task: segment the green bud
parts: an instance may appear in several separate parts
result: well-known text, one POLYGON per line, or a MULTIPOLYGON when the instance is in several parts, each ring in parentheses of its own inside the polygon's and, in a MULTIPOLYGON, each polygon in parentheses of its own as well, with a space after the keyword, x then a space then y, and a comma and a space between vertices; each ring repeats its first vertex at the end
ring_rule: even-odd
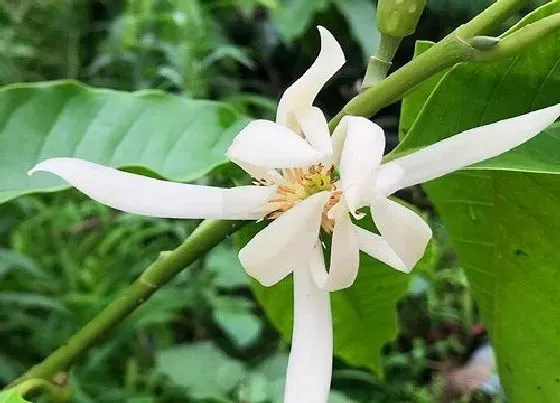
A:
POLYGON ((402 37, 410 35, 414 32, 417 24, 426 4, 426 0, 379 0, 377 8, 377 26, 380 32, 384 34, 396 37, 402 37))
POLYGON ((490 50, 500 42, 500 38, 489 36, 484 36, 480 35, 482 36, 474 36, 470 42, 472 47, 478 50, 490 50))

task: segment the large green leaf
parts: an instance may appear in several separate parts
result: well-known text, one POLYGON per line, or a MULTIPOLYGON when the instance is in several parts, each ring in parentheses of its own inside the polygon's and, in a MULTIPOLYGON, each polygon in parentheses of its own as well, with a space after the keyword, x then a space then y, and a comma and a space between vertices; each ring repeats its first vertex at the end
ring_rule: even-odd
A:
MULTIPOLYGON (((510 402, 553 402, 560 396, 560 355, 556 354, 560 331, 560 317, 558 310, 560 283, 560 252, 556 241, 560 226, 560 141, 560 126, 556 125, 525 145, 476 167, 453 174, 426 184, 425 189, 441 215, 479 304, 497 354, 501 378, 510 402)), ((536 44, 527 52, 500 62, 483 65, 462 64, 452 69, 437 85, 399 148, 402 152, 434 142, 463 130, 560 102, 560 32, 536 44)), ((558 11, 560 3, 556 2, 543 7, 527 21, 558 11)))
MULTIPOLYGON (((397 331, 396 302, 406 291, 408 285, 409 277, 362 253, 360 257, 360 269, 358 277, 351 287, 331 294, 333 318, 335 354, 349 363, 364 366, 377 371, 380 367, 380 353, 382 345, 394 339, 397 331)), ((284 339, 290 342, 293 316, 293 300, 292 281, 291 276, 272 287, 264 287, 254 281, 252 285, 253 292, 270 320, 280 331, 284 339)), ((257 230, 256 225, 244 227, 242 237, 247 241, 257 230)), ((364 222, 370 218, 364 218, 364 222)))
POLYGON ((232 139, 247 119, 223 104, 209 101, 191 100, 153 91, 145 91, 133 93, 88 88, 77 83, 64 81, 47 83, 11 85, 0 90, 0 202, 31 192, 59 190, 66 186, 61 180, 51 175, 36 175, 30 178, 25 174, 34 164, 46 158, 57 156, 73 156, 116 167, 146 167, 151 171, 168 179, 178 181, 191 181, 199 178, 218 165, 227 162, 224 153, 232 139))
MULTIPOLYGON (((445 73, 444 71, 435 74, 414 88, 402 102, 399 121, 399 131, 398 135, 400 140, 404 139, 415 121, 418 114, 423 107, 426 100, 437 84, 441 79, 445 73)), ((423 41, 417 41, 415 47, 415 57, 428 49, 433 45, 433 42, 423 41)))

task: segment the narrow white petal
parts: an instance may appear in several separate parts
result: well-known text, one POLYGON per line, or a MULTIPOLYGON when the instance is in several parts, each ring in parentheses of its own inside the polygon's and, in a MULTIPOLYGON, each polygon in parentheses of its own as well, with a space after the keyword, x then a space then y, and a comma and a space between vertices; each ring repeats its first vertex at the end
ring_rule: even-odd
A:
POLYGON ((250 276, 255 277, 264 287, 273 285, 290 273, 296 265, 307 260, 318 238, 323 207, 329 197, 329 192, 321 192, 309 197, 296 205, 272 222, 255 236, 239 253, 240 262, 250 276))
POLYGON ((316 107, 304 107, 293 111, 295 119, 296 119, 302 131, 304 136, 312 147, 323 155, 330 157, 333 151, 328 124, 322 111, 316 107))
POLYGON ((169 182, 116 170, 112 168, 75 158, 52 158, 39 163, 29 172, 32 174, 39 171, 54 173, 94 200, 119 210, 148 216, 164 218, 181 218, 200 219, 204 218, 227 219, 261 219, 264 215, 263 208, 267 201, 275 195, 276 186, 243 186, 231 189, 169 182))
POLYGON ((366 230, 355 225, 355 230, 360 250, 364 251, 365 253, 402 272, 409 273, 410 271, 396 253, 384 239, 379 235, 366 230))
POLYGON ((384 198, 378 198, 371 207, 372 216, 381 235, 398 257, 403 263, 405 268, 410 271, 424 254, 428 242, 432 235, 432 231, 426 223, 418 214, 397 202, 384 198))
POLYGON ((357 236, 345 205, 343 208, 339 208, 335 218, 335 224, 332 237, 330 265, 328 273, 325 269, 323 258, 322 249, 320 241, 317 242, 314 252, 317 256, 316 263, 311 267, 314 280, 319 288, 329 291, 334 291, 349 287, 354 281, 358 274, 359 262, 359 249, 357 236))
POLYGON ((392 189, 392 192, 402 188, 431 180, 470 165, 501 154, 522 144, 538 134, 554 122, 560 115, 560 104, 554 106, 531 112, 527 114, 468 130, 393 161, 404 170, 403 179, 392 189))
POLYGON ((355 212, 357 209, 366 204, 371 200, 373 195, 371 193, 374 189, 374 181, 377 169, 379 167, 385 148, 385 136, 382 128, 363 117, 350 117, 348 116, 343 118, 342 126, 346 128, 346 134, 340 158, 340 163, 339 167, 341 183, 345 198, 351 212, 355 212))
POLYGON ((305 139, 286 127, 267 120, 255 120, 248 124, 236 137, 226 153, 231 160, 264 168, 287 168, 308 166, 318 163, 324 158, 323 154, 315 150, 305 139))
MULTIPOLYGON (((332 372, 332 364, 333 344, 330 299, 329 293, 318 288, 311 277, 309 267, 301 266, 294 269, 294 321, 292 343, 289 359, 285 386, 284 403, 326 403, 328 399, 332 372)), ((309 265, 316 264, 313 260, 309 265)))
POLYGON ((339 44, 330 32, 323 27, 319 26, 319 30, 321 39, 321 49, 317 58, 310 68, 296 81, 285 91, 279 102, 276 118, 276 122, 283 125, 294 128, 297 126, 295 123, 291 112, 302 107, 307 107, 312 106, 315 97, 327 81, 341 68, 345 61, 343 52, 339 44))

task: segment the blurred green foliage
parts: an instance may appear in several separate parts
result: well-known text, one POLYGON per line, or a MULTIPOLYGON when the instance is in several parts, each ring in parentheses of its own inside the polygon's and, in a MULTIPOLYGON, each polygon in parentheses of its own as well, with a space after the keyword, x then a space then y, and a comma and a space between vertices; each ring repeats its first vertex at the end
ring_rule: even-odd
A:
MULTIPOLYGON (((248 116, 273 117, 277 96, 312 62, 317 48, 316 24, 328 25, 342 43, 349 60, 343 75, 338 76, 320 99, 321 106, 331 114, 353 96, 367 59, 377 43, 372 0, 132 0, 119 2, 63 0, 7 0, 0 4, 0 83, 74 78, 95 86, 129 90, 157 88, 187 97, 221 99, 248 116)), ((132 403, 171 402, 278 402, 282 391, 288 348, 257 306, 249 290, 247 277, 239 265, 230 240, 172 281, 144 305, 102 345, 90 351, 62 382, 71 386, 73 402, 121 402, 132 403)), ((0 207, 0 384, 5 384, 50 353, 120 293, 163 250, 172 249, 195 228, 195 222, 151 219, 118 213, 69 191, 58 194, 25 196, 0 207)), ((336 361, 331 402, 433 402, 441 396, 441 380, 435 364, 447 361, 465 362, 473 347, 472 325, 479 321, 462 274, 456 267, 443 233, 436 241, 437 258, 433 266, 425 269, 398 306, 401 330, 398 339, 384 350, 384 378, 336 361)), ((414 37, 405 40, 394 65, 398 66, 410 58, 414 39, 436 39, 484 8, 490 1, 431 0, 414 37)), ((379 122, 396 138, 397 109, 388 108, 379 122)), ((416 190, 402 196, 432 215, 432 208, 416 190)), ((228 185, 221 169, 206 178, 209 183, 228 185)), ((491 401, 491 397, 472 397, 478 401, 491 401)))

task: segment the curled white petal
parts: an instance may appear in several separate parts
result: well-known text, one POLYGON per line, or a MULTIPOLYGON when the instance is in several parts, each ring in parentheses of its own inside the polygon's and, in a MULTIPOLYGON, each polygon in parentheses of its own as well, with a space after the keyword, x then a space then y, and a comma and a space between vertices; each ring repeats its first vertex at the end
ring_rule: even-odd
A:
POLYGON ((255 236, 239 253, 240 262, 249 275, 255 278, 264 286, 269 286, 273 285, 290 273, 296 265, 307 260, 319 236, 320 225, 323 207, 329 197, 329 192, 321 192, 311 196, 297 204, 272 222, 255 236))
MULTIPOLYGON (((336 135, 345 138, 340 156, 339 169, 342 188, 347 203, 352 214, 362 206, 368 204, 373 197, 374 184, 375 176, 385 149, 385 138, 383 129, 366 118, 345 116, 340 123, 341 129, 338 129, 336 135)), ((337 148, 341 143, 337 138, 337 148)))
POLYGON ((75 158, 52 158, 39 163, 28 173, 32 174, 39 171, 54 173, 94 200, 119 210, 142 215, 163 218, 179 218, 200 219, 204 218, 227 219, 261 219, 264 215, 263 208, 276 191, 276 186, 243 186, 230 189, 170 182, 124 172, 98 164, 75 158))
POLYGON ((378 198, 371 207, 372 217, 382 237, 395 253, 404 266, 404 269, 393 266, 400 270, 409 272, 424 254, 428 242, 432 235, 432 231, 426 223, 418 214, 397 202, 384 198, 378 198))
POLYGON ((226 154, 234 162, 239 161, 243 164, 264 168, 288 168, 308 166, 319 163, 325 156, 316 150, 303 138, 288 128, 267 120, 255 120, 248 124, 236 137, 226 154))
POLYGON ((328 273, 323 260, 321 243, 318 241, 315 247, 315 252, 317 255, 316 263, 311 266, 312 276, 318 287, 327 291, 334 291, 348 287, 352 285, 357 276, 359 267, 359 247, 356 233, 346 208, 341 206, 335 216, 335 224, 332 236, 330 264, 328 273))
MULTIPOLYGON (((329 292, 322 290, 316 286, 310 274, 310 268, 305 265, 294 269, 294 319, 292 343, 287 372, 284 399, 284 403, 326 403, 328 399, 332 372, 332 360, 333 348, 332 323, 329 292)), ((313 256, 308 265, 318 264, 318 256, 313 256)))
POLYGON ((410 273, 410 270, 391 247, 386 240, 385 240, 379 235, 356 226, 354 227, 360 250, 364 251, 367 254, 395 269, 406 273, 410 273))
POLYGON ((327 121, 322 111, 316 107, 304 107, 293 111, 295 119, 296 119, 302 131, 304 136, 312 147, 326 157, 331 157, 333 152, 331 139, 327 121))
POLYGON ((404 172, 403 178, 388 191, 392 193, 402 188, 431 180, 470 165, 501 154, 524 143, 552 124, 560 115, 560 104, 554 106, 535 111, 516 117, 499 121, 492 124, 467 130, 463 132, 393 161, 388 164, 397 164, 404 172))
POLYGON ((315 98, 318 93, 327 81, 341 68, 345 61, 343 52, 339 44, 330 32, 323 27, 318 26, 321 40, 321 49, 317 58, 310 68, 296 81, 285 91, 279 102, 276 118, 277 123, 293 128, 298 126, 291 115, 291 112, 302 107, 308 107, 312 105, 315 98))

